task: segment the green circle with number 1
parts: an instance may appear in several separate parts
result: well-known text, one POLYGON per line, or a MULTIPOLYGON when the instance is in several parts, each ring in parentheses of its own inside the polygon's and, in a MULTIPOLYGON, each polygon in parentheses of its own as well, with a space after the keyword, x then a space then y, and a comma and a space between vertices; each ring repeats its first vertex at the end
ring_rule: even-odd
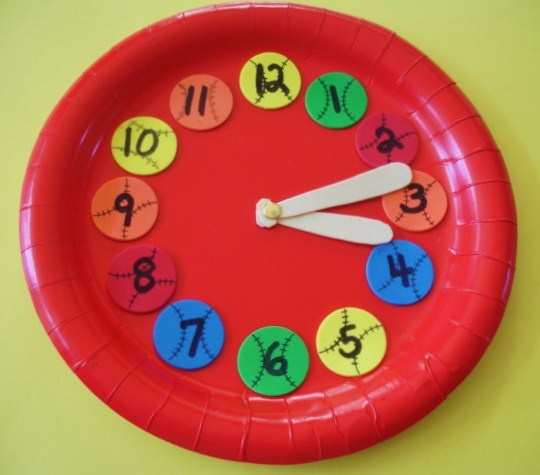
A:
POLYGON ((290 393, 298 388, 305 380, 309 367, 309 356, 307 348, 302 339, 294 332, 286 328, 278 326, 271 326, 261 328, 250 334, 244 341, 239 349, 237 363, 240 376, 244 383, 255 392, 267 396, 278 396, 290 393))
POLYGON ((351 75, 341 72, 331 72, 320 76, 311 83, 306 91, 305 100, 306 111, 315 122, 324 127, 332 129, 342 129, 350 127, 358 122, 364 114, 367 108, 368 100, 366 90, 358 80, 351 75))

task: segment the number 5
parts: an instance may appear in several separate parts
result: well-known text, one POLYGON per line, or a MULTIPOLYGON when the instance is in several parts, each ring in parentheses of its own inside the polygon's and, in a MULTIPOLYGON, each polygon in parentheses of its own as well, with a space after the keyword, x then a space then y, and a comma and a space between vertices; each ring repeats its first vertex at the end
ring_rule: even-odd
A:
POLYGON ((360 339, 354 336, 346 334, 350 330, 354 330, 357 326, 353 324, 349 324, 351 325, 346 325, 340 328, 340 341, 346 345, 350 343, 354 345, 353 349, 347 352, 340 348, 339 347, 339 351, 342 356, 346 358, 353 358, 357 357, 360 353, 362 349, 362 345, 360 339))

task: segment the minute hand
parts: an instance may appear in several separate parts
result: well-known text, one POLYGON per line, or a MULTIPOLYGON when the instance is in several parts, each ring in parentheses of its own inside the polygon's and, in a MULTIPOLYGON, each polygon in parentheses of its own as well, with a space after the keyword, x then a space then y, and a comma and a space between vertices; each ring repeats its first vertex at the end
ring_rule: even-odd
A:
POLYGON ((275 219, 287 218, 337 206, 353 203, 380 196, 407 186, 412 181, 412 170, 404 163, 394 162, 374 169, 338 182, 300 194, 277 203, 279 207, 279 212, 275 219))

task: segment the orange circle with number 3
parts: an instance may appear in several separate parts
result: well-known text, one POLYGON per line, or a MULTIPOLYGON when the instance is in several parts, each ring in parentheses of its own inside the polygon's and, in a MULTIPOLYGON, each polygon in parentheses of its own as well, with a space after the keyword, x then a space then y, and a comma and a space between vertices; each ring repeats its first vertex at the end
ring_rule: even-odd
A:
POLYGON ((382 197, 383 208, 388 218, 398 227, 410 231, 420 232, 431 229, 440 223, 446 214, 448 203, 447 197, 443 187, 435 178, 425 172, 417 171, 413 171, 413 177, 411 183, 402 189, 386 195, 382 197))

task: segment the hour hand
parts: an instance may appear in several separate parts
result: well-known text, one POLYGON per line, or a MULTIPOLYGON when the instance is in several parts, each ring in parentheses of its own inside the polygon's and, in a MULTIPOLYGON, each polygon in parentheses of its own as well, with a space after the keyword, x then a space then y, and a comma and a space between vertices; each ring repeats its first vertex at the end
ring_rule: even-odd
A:
POLYGON ((342 205, 350 204, 386 194, 405 187, 412 181, 412 171, 408 166, 402 163, 397 162, 388 164, 354 176, 289 198, 276 203, 270 202, 263 209, 257 211, 257 223, 264 227, 271 227, 276 224, 278 220, 342 205))
MULTIPOLYGON (((361 244, 376 245, 389 242, 393 236, 392 228, 387 224, 378 220, 362 217, 332 213, 316 212, 312 212, 297 216, 280 219, 278 224, 306 232, 330 238, 361 244)), ((258 207, 263 208, 270 201, 262 199, 258 204, 258 207)))

